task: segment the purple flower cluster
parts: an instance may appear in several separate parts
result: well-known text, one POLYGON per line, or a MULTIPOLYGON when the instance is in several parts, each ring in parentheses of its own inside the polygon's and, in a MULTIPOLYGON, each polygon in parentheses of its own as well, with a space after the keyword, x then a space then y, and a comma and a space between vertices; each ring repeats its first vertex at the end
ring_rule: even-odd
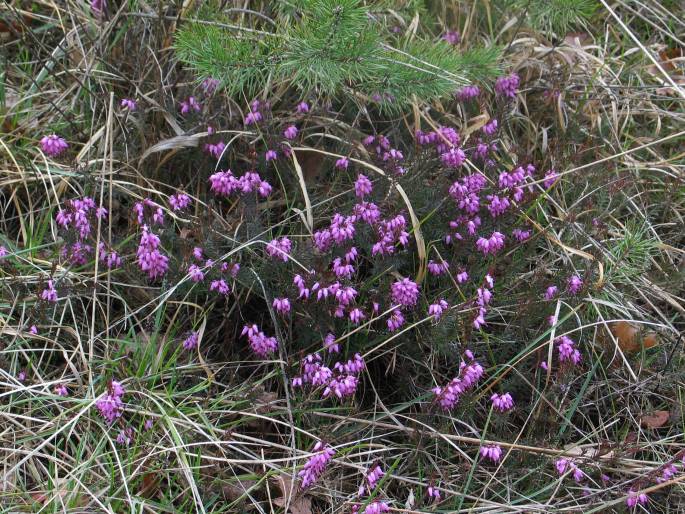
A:
POLYGON ((275 310, 281 314, 286 314, 290 312, 291 306, 290 302, 288 298, 275 298, 272 305, 275 310))
POLYGON ((132 99, 125 98, 121 100, 120 105, 122 108, 132 112, 137 110, 137 103, 132 99))
POLYGON ((48 135, 41 138, 40 143, 41 148, 44 153, 51 157, 56 157, 63 153, 69 146, 65 139, 55 134, 51 134, 53 135, 48 135))
POLYGON ((358 494, 360 497, 371 493, 376 487, 377 483, 385 474, 379 464, 376 464, 369 469, 366 473, 364 479, 364 483, 359 487, 358 494))
POLYGON ((224 141, 219 141, 215 143, 206 143, 204 146, 204 150, 210 155, 216 159, 219 160, 223 154, 226 147, 224 141))
POLYGON ((494 231, 489 238, 479 237, 476 242, 476 246, 483 254, 487 256, 488 254, 495 255, 504 247, 504 241, 505 237, 501 232, 494 231))
POLYGON ((152 280, 159 278, 165 275, 168 269, 169 262, 169 258, 160 251, 160 241, 159 237, 150 231, 147 225, 144 224, 141 237, 137 251, 137 262, 140 269, 148 274, 148 278, 152 280))
MULTIPOLYGON (((301 375, 292 379, 293 387, 300 387, 307 384, 317 387, 323 387, 322 398, 334 397, 343 399, 354 395, 358 384, 358 375, 365 367, 365 363, 360 354, 356 354, 346 362, 336 362, 332 369, 323 364, 322 356, 317 353, 307 355, 301 362, 301 375)), ((326 337, 325 346, 332 354, 334 337, 330 334, 326 337)))
POLYGON ((484 372, 482 367, 474 358, 473 354, 468 349, 465 354, 469 362, 462 360, 460 363, 460 371, 459 376, 453 379, 444 387, 437 386, 432 390, 436 397, 437 401, 443 410, 447 411, 452 410, 459 401, 462 395, 475 386, 482 376, 484 372))
POLYGON ((273 259, 283 260, 283 262, 287 262, 292 248, 292 243, 289 238, 285 237, 280 237, 269 242, 266 246, 266 253, 273 259))
POLYGON ((487 445, 480 448, 480 454, 482 458, 490 460, 495 463, 499 462, 503 453, 502 448, 498 445, 487 445))
POLYGON ((395 253, 396 246, 399 242, 404 248, 408 245, 409 235, 406 230, 407 226, 406 219, 400 214, 391 219, 379 221, 375 227, 378 237, 378 241, 372 245, 372 255, 391 255, 395 253))
POLYGON ((95 405, 99 412, 108 424, 112 424, 115 420, 121 416, 123 412, 123 403, 122 398, 125 393, 123 386, 117 381, 112 380, 106 393, 96 401, 95 405))
POLYGON ((451 45, 457 45, 461 41, 461 37, 459 32, 450 30, 443 34, 442 39, 451 45))
POLYGON ((566 336, 561 336, 556 338, 554 342, 557 346, 560 363, 570 362, 573 366, 579 364, 581 357, 579 350, 575 346, 575 342, 566 336))
POLYGON ((477 97, 480 95, 480 87, 473 85, 467 85, 458 90, 455 95, 457 99, 463 102, 468 101, 477 97))
POLYGON ((585 473, 579 468, 573 460, 564 458, 560 458, 555 461, 555 467, 557 471, 560 476, 564 475, 567 472, 571 472, 576 483, 580 483, 583 479, 585 477, 585 473))
POLYGON ((335 454, 335 451, 329 446, 319 441, 315 445, 312 451, 313 455, 307 460, 302 470, 298 472, 298 476, 302 479, 301 489, 306 489, 315 483, 324 472, 328 464, 335 454))
POLYGON ((220 171, 215 173, 209 177, 210 185, 210 189, 216 194, 223 196, 228 196, 236 192, 240 194, 246 194, 255 191, 262 197, 268 197, 272 191, 272 186, 266 181, 262 180, 259 174, 255 172, 247 172, 237 179, 230 170, 220 171))
POLYGON ((509 98, 513 98, 516 96, 520 82, 520 78, 517 73, 513 73, 507 76, 498 78, 495 84, 495 92, 500 96, 509 98))
POLYGON ((258 123, 263 120, 264 116, 263 111, 269 110, 269 104, 256 99, 250 104, 250 108, 244 120, 244 125, 247 126, 258 123))
POLYGON ((171 206, 173 211, 179 211, 184 209, 188 207, 192 202, 190 197, 186 193, 181 192, 170 196, 169 199, 169 203, 171 206))
POLYGON ((575 295, 579 293, 583 286, 583 281, 578 275, 574 274, 568 280, 567 288, 569 293, 575 295))
POLYGON ((260 331, 257 325, 253 324, 254 325, 245 325, 241 333, 241 337, 246 335, 254 353, 260 357, 264 357, 276 351, 278 347, 278 341, 274 336, 268 337, 261 331, 260 331))
POLYGON ((419 285, 408 278, 404 278, 395 282, 391 286, 391 301, 404 307, 415 307, 419 293, 419 285))
POLYGON ((445 299, 439 299, 438 301, 430 305, 428 311, 429 316, 433 317, 436 322, 441 318, 444 311, 448 309, 449 305, 445 299))
POLYGON ((140 202, 136 202, 133 207, 133 210, 136 215, 136 218, 139 225, 144 225, 146 217, 150 216, 147 212, 151 212, 151 224, 163 225, 165 219, 162 207, 149 198, 145 198, 140 202))
POLYGON ((48 280, 47 286, 41 293, 41 299, 51 303, 55 303, 58 299, 58 295, 56 289, 54 288, 54 284, 53 280, 48 280))
POLYGON ((494 409, 500 412, 505 412, 510 410, 514 407, 514 402, 511 394, 507 392, 501 395, 496 393, 491 396, 492 405, 494 409))
POLYGON ((200 112, 202 108, 200 104, 195 97, 190 96, 180 104, 180 112, 183 116, 193 111, 196 112, 200 112))
POLYGON ((198 332, 193 331, 188 334, 188 336, 183 340, 182 345, 185 350, 190 350, 194 349, 198 346, 199 336, 198 332))

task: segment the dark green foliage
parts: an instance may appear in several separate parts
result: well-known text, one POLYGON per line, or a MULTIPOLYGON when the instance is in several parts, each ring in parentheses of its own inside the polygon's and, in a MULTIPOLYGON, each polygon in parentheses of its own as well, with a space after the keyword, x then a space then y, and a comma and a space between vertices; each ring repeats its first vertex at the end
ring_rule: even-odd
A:
POLYGON ((525 12, 529 18, 533 26, 540 29, 551 30, 558 33, 562 33, 568 30, 574 25, 581 24, 589 18, 590 18, 597 8, 598 4, 595 0, 511 0, 507 2, 510 8, 517 9, 525 12))
MULTIPOLYGON (((230 94, 253 95, 270 80, 280 80, 306 92, 311 92, 331 98, 347 95, 359 102, 359 94, 376 102, 385 110, 399 111, 415 100, 428 101, 453 93, 458 87, 472 81, 486 81, 500 72, 497 63, 500 52, 497 47, 462 51, 443 42, 436 43, 418 38, 403 42, 397 49, 383 41, 382 34, 392 35, 378 17, 369 15, 371 9, 358 0, 300 0, 289 3, 279 10, 288 17, 281 20, 275 32, 244 30, 230 31, 223 27, 209 23, 191 23, 180 28, 175 44, 180 59, 194 69, 201 78, 210 77, 220 78, 230 94)), ((273 30, 273 25, 266 25, 263 30, 273 30)), ((201 16, 210 17, 204 9, 201 16)))
POLYGON ((213 77, 220 78, 225 89, 231 94, 254 92, 263 84, 274 65, 273 49, 275 41, 268 37, 251 37, 247 34, 235 35, 216 26, 195 23, 186 25, 178 34, 176 41, 176 49, 180 58, 194 69, 200 78, 213 77))

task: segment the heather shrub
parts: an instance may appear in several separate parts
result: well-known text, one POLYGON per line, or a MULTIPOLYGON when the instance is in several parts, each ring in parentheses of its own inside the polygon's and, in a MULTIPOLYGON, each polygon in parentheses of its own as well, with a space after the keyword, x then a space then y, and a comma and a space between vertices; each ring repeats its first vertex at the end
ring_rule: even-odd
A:
MULTIPOLYGON (((2 475, 3 505, 11 511, 61 509, 253 512, 394 512, 665 510, 682 504, 683 451, 679 406, 681 376, 683 195, 677 101, 629 85, 655 79, 615 35, 608 46, 588 43, 625 11, 582 0, 545 2, 364 2, 357 0, 300 0, 274 3, 122 4, 98 2, 36 7, 40 30, 13 7, 7 46, 10 58, 3 85, 3 212, 0 237, 3 339, 0 349, 0 385, 7 466, 2 475), (69 13, 69 30, 55 22, 69 13), (631 92, 617 96, 614 81, 631 92)), ((669 43, 676 31, 643 29, 639 36, 669 43)), ((658 23, 645 8, 645 28, 658 23)))

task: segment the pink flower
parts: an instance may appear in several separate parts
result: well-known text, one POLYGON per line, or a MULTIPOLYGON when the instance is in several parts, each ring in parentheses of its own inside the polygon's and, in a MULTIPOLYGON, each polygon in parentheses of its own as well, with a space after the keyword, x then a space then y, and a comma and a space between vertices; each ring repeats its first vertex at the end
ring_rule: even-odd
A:
POLYGON ((554 342, 558 345, 559 358, 560 362, 570 362, 574 365, 577 365, 581 359, 581 354, 575 347, 575 342, 566 336, 561 336, 556 338, 554 342))
POLYGON ((427 268, 430 273, 435 276, 438 276, 448 271, 449 267, 448 263, 444 261, 438 263, 432 260, 430 260, 427 265, 427 268))
POLYGON ((178 193, 169 197, 169 202, 171 206, 173 211, 178 211, 184 209, 189 206, 191 202, 191 198, 187 194, 183 193, 178 193))
POLYGON ((504 235, 499 232, 495 231, 488 239, 482 237, 477 240, 476 245, 479 250, 485 255, 491 254, 494 255, 500 251, 504 246, 504 235))
POLYGON ((281 314, 286 314, 290 312, 291 308, 290 302, 288 298, 275 298, 272 305, 275 310, 281 314))
POLYGON ((625 502, 629 508, 634 508, 638 503, 642 505, 646 505, 649 500, 648 496, 644 493, 638 493, 632 489, 629 491, 629 495, 625 502))
POLYGON ((63 153, 69 146, 65 139, 55 134, 51 134, 53 135, 44 136, 40 141, 41 148, 44 153, 51 157, 56 157, 63 153))
POLYGON ((498 445, 489 445, 487 446, 481 447, 480 452, 481 456, 485 459, 490 460, 495 463, 499 462, 503 453, 501 447, 498 445))
POLYGON ((567 288, 569 292, 574 295, 578 293, 582 289, 583 285, 583 281, 578 275, 574 274, 568 280, 568 284, 567 288))
POLYGON ((29 332, 33 335, 37 335, 38 333, 38 327, 37 329, 36 325, 31 325, 29 332))
POLYGON ((459 32, 450 30, 443 34, 442 39, 451 45, 456 45, 460 42, 461 38, 459 32))
POLYGON ((180 111, 182 115, 184 115, 192 111, 199 112, 201 111, 201 106, 193 96, 189 96, 185 101, 181 102, 180 107, 180 111))
POLYGON ((289 140, 292 140, 296 138, 298 134, 298 130, 296 126, 292 125, 291 125, 287 127, 283 133, 284 137, 289 140))
POLYGON ((215 143, 208 143, 204 145, 204 149, 208 154, 212 156, 216 159, 220 159, 224 152, 225 148, 225 143, 222 141, 215 143))
POLYGON ((335 451, 329 446, 319 441, 315 445, 312 451, 313 453, 306 462, 303 469, 297 474, 302 480, 301 489, 305 489, 309 487, 317 481, 319 477, 323 474, 329 462, 335 454, 335 451))
POLYGON ((466 156, 463 150, 459 148, 452 147, 440 155, 440 159, 445 166, 452 168, 457 168, 461 166, 464 162, 466 160, 466 156))
POLYGON ((214 93, 214 92, 220 84, 220 80, 212 77, 208 77, 202 81, 201 86, 204 91, 206 95, 210 95, 214 93))
POLYGON ((435 303, 430 305, 428 310, 428 314, 433 317, 435 321, 438 321, 441 317, 444 311, 448 309, 448 303, 444 299, 440 299, 435 303))
POLYGON ((231 290, 229 285, 222 279, 217 280, 213 280, 210 285, 210 291, 216 291, 220 294, 224 295, 228 295, 231 290))
POLYGON ((362 514, 380 514, 389 512, 390 508, 386 502, 380 501, 374 501, 367 505, 362 514))
POLYGON ((273 240, 267 244, 266 249, 266 253, 271 257, 287 263, 292 246, 291 241, 286 237, 282 237, 273 240))
POLYGON ((137 253, 137 261, 139 266, 142 271, 146 272, 151 280, 164 276, 168 269, 169 258, 160 252, 160 240, 156 235, 149 231, 149 228, 145 224, 141 237, 137 253))
POLYGON ((354 185, 355 193, 357 197, 362 198, 366 195, 371 194, 372 190, 372 184, 366 175, 359 174, 356 181, 354 185))
POLYGON ((415 307, 419 293, 419 286, 408 278, 404 278, 392 284, 391 289, 391 298, 393 302, 406 307, 415 307))
POLYGON ((512 230, 512 236, 516 238, 519 242, 521 242, 525 241, 530 238, 531 234, 530 230, 516 229, 512 230))
POLYGON ((120 430, 116 439, 117 443, 123 446, 129 446, 133 439, 134 435, 133 428, 128 427, 120 430))
POLYGON ((461 88, 456 94, 457 99, 461 101, 467 101, 477 97, 480 93, 479 87, 474 85, 468 85, 461 88))
POLYGON ((349 165, 349 159, 346 157, 342 157, 335 162, 335 167, 339 169, 347 169, 349 165))
POLYGON ((128 110, 132 112, 133 111, 137 110, 137 103, 132 99, 131 99, 123 98, 120 103, 121 107, 128 110))
POLYGON ((350 321, 356 325, 357 324, 358 324, 366 318, 366 316, 362 310, 358 308, 353 308, 349 313, 349 317, 350 321))
POLYGON ((43 290, 41 294, 41 298, 46 301, 53 303, 57 302, 58 298, 57 292, 55 288, 54 289, 54 284, 53 280, 48 280, 47 287, 43 290))
POLYGON ((199 334, 193 330, 184 340, 182 345, 185 350, 192 350, 198 346, 198 342, 199 334))
POLYGON ((113 380, 108 388, 108 392, 98 399, 95 404, 97 409, 104 418, 108 424, 112 424, 116 419, 122 415, 123 411, 123 403, 122 398, 125 392, 123 386, 118 382, 113 380))
POLYGON ((389 331, 393 332, 397 330, 403 326, 405 322, 405 319, 402 313, 399 309, 395 309, 387 320, 387 324, 389 331))
POLYGON ((303 114, 309 112, 310 108, 309 104, 307 102, 303 101, 298 104, 296 109, 298 114, 303 114))
POLYGON ((551 169, 546 172, 545 177, 543 183, 544 189, 548 189, 554 185, 558 179, 558 175, 555 170, 551 169))
POLYGON ((268 150, 265 154, 265 161, 270 162, 268 161, 276 160, 278 157, 278 153, 274 150, 268 150))
POLYGON ((501 395, 496 393, 492 395, 490 399, 491 399, 494 409, 501 412, 505 412, 512 409, 514 405, 513 397, 508 392, 501 395))
POLYGON ((55 386, 54 390, 55 394, 59 396, 64 397, 68 396, 68 390, 65 385, 61 384, 55 386))
POLYGON ((274 337, 267 337, 264 333, 260 331, 257 325, 245 325, 241 334, 242 335, 247 335, 251 347, 255 354, 261 357, 265 357, 269 354, 275 352, 278 347, 278 340, 274 337))
POLYGON ((556 295, 558 291, 558 289, 555 285, 552 285, 548 286, 545 292, 544 297, 545 300, 552 300, 556 295))
POLYGON ((325 336, 324 341, 324 346, 328 351, 330 353, 340 353, 340 347, 339 343, 336 343, 336 338, 334 334, 330 333, 325 336))
POLYGON ((509 98, 515 98, 520 82, 520 77, 515 73, 513 73, 508 76, 498 78, 495 84, 495 91, 498 95, 503 96, 509 98))
POLYGON ((498 128, 498 123, 497 119, 492 119, 492 120, 485 124, 481 129, 484 134, 491 136, 495 134, 498 128))
POLYGON ((435 487, 433 485, 429 485, 427 489, 427 497, 430 499, 435 502, 439 502, 441 499, 441 494, 439 490, 435 487))

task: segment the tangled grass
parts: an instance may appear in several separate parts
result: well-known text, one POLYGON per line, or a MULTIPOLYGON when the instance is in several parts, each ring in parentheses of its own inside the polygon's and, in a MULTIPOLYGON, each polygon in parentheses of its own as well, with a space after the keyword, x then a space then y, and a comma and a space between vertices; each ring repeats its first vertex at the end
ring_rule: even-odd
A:
MULTIPOLYGON (((580 32, 552 35, 529 28, 521 11, 509 11, 487 2, 450 2, 418 12, 442 28, 459 28, 463 45, 504 46, 504 68, 522 79, 512 99, 501 99, 487 83, 476 101, 415 102, 410 113, 388 116, 355 95, 338 99, 303 98, 285 82, 272 83, 259 100, 208 92, 178 60, 173 48, 175 30, 197 14, 189 3, 114 2, 99 16, 84 1, 7 3, 0 6, 0 36, 5 60, 0 82, 0 246, 1 331, 0 348, 0 504, 5 511, 206 512, 520 512, 680 512, 684 508, 683 369, 685 215, 682 8, 666 2, 605 1, 580 32), (358 173, 366 174, 373 190, 364 199, 377 203, 385 220, 404 215, 407 244, 393 240, 390 255, 371 255, 379 226, 358 224, 353 241, 359 252, 350 281, 360 313, 335 317, 306 273, 315 268, 321 289, 334 281, 330 261, 350 248, 317 249, 312 235, 329 227, 334 213, 353 214, 358 173), (494 255, 477 251, 475 238, 444 244, 447 229, 459 210, 447 190, 456 180, 481 169, 494 195, 498 173, 533 164, 524 196, 499 217, 489 215, 483 198, 481 237, 503 230, 505 247, 494 255), (313 383, 293 384, 308 356, 319 355, 331 369, 336 358, 323 344, 329 331, 340 348, 340 364, 364 360, 339 398, 313 383), (415 130, 433 131, 454 126, 467 150, 480 138, 491 144, 492 165, 467 153, 465 167, 448 167, 432 147, 416 143, 415 130), (272 188, 271 194, 216 195, 208 178, 229 166, 237 177, 254 168, 272 188), (141 270, 138 246, 144 223, 157 233, 169 267, 155 277, 141 270), (484 372, 447 411, 439 407, 448 383, 458 376, 471 350, 484 372), (87 238, 59 224, 57 214, 87 196, 108 215, 89 214, 87 238), (390 166, 373 151, 380 135, 388 137, 403 156, 390 166), (568 337, 583 356, 575 366, 560 359, 559 342, 568 337), (495 279, 483 324, 473 325, 489 277, 495 279), (69 145, 61 154, 41 146, 41 138, 55 132, 69 145), (257 356, 253 350, 260 333, 277 341, 277 349, 257 356), (285 236, 291 243, 284 263, 267 245, 285 236), (386 323, 406 297, 405 321, 392 331, 386 323), (510 392, 514 408, 495 409, 489 398, 510 392), (292 277, 302 273, 312 300, 300 299, 292 277), (192 205, 175 210, 172 196, 187 193, 192 205), (437 318, 428 309, 441 297, 449 304, 437 318), (392 286, 404 278, 420 289, 397 292, 392 286), (245 125, 248 112, 263 112, 263 122, 245 125), (572 275, 583 283, 576 295, 567 290, 572 275), (500 123, 492 138, 482 128, 494 120, 500 123), (196 282, 188 272, 193 262, 204 275, 196 282), (447 273, 431 273, 431 264, 447 263, 447 273), (74 255, 76 243, 90 246, 82 258, 74 255), (514 230, 530 230, 529 238, 515 241, 514 230), (558 178, 547 185, 544 172, 553 168, 558 178), (312 106, 306 114, 295 107, 304 99, 312 106), (330 461, 320 453, 325 444, 333 450, 330 461), (274 162, 265 160, 268 149, 279 152, 274 162), (288 311, 274 299, 289 298, 288 311), (242 330, 256 323, 256 335, 242 330)), ((238 28, 256 30, 263 16, 287 16, 255 1, 228 10, 238 28)), ((403 29, 416 25, 399 17, 403 29)))

